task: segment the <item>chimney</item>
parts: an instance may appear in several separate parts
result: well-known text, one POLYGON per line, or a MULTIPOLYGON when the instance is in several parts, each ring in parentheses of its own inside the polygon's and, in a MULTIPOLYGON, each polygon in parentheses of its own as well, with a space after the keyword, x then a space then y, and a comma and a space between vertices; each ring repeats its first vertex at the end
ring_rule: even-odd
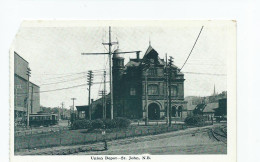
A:
POLYGON ((140 58, 140 52, 142 51, 137 51, 136 54, 136 59, 139 60, 140 58))

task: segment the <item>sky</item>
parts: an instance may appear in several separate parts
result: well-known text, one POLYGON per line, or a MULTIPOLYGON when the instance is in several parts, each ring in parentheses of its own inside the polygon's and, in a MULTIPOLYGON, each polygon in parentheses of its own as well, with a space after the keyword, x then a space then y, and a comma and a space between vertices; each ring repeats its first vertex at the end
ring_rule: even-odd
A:
MULTIPOLYGON (((195 47, 188 60, 182 70, 185 79, 184 86, 184 96, 207 96, 213 94, 214 84, 218 93, 227 90, 227 66, 228 62, 227 57, 235 48, 234 44, 235 31, 235 27, 233 23, 229 21, 180 21, 164 22, 160 21, 140 22, 115 22, 111 23, 105 22, 80 22, 76 21, 72 22, 42 21, 29 21, 22 24, 14 40, 11 50, 15 51, 26 60, 29 62, 29 66, 32 71, 30 80, 41 87, 40 104, 44 106, 51 107, 61 106, 61 102, 65 102, 65 107, 68 108, 73 104, 71 98, 76 98, 75 105, 87 105, 88 101, 88 92, 86 84, 87 82, 87 70, 94 70, 94 82, 103 82, 103 70, 106 69, 108 74, 108 58, 106 55, 88 56, 81 55, 81 53, 88 52, 107 52, 108 48, 102 45, 103 42, 108 42, 108 26, 112 25, 112 41, 118 41, 119 45, 112 48, 113 50, 119 48, 123 51, 141 50, 141 58, 149 46, 149 40, 152 47, 159 53, 159 57, 163 59, 166 53, 174 58, 174 64, 180 68, 182 67, 192 48, 202 26, 204 27, 195 47), (75 88, 63 89, 69 87, 75 88)), ((98 91, 103 89, 103 85, 99 84, 94 84, 91 90, 92 92, 91 98, 95 99, 99 98, 98 91)), ((135 58, 136 54, 125 54, 125 65, 131 58, 135 58)), ((109 89, 109 83, 106 88, 109 89)))

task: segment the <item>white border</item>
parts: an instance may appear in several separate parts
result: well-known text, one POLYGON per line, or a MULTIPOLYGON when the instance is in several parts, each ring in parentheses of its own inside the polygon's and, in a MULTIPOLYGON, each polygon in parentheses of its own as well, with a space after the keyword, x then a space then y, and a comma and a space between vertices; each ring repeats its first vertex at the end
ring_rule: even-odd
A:
POLYGON ((31 1, 17 0, 0 0, 0 20, 1 24, 0 33, 0 51, 1 57, 0 70, 3 77, 1 80, 1 112, 0 125, 2 130, 0 135, 1 149, 0 156, 2 161, 8 161, 9 149, 9 108, 9 86, 9 57, 8 52, 13 39, 19 28, 20 23, 25 19, 47 19, 51 20, 56 19, 143 19, 233 19, 238 21, 238 50, 237 54, 238 64, 238 102, 237 100, 238 108, 238 125, 238 161, 259 161, 260 155, 258 152, 259 148, 259 143, 260 131, 257 119, 260 112, 258 100, 260 84, 258 85, 260 64, 258 63, 260 59, 258 43, 260 39, 259 34, 260 25, 258 20, 260 14, 259 1, 246 1, 238 0, 228 1, 214 0, 208 1, 200 0, 192 1, 184 0, 180 2, 173 1, 164 3, 162 1, 160 6, 146 1, 131 2, 131 4, 118 4, 106 2, 101 7, 99 2, 89 4, 85 1, 78 1, 76 0, 72 2, 56 0, 56 3, 45 0, 31 1), (112 13, 111 15, 105 14, 109 7, 112 13), (156 16, 154 16, 151 8, 156 8, 156 16), (90 8, 96 8, 94 13, 90 8), (168 7, 172 9, 165 12, 168 7))
MULTIPOLYGON (((230 53, 227 56, 227 83, 228 101, 227 105, 228 109, 228 138, 227 155, 161 155, 151 155, 151 161, 162 161, 172 159, 179 161, 186 162, 191 160, 191 159, 200 161, 201 162, 207 162, 209 158, 211 162, 227 161, 228 162, 236 160, 236 21, 232 20, 220 21, 160 21, 119 21, 113 21, 27 21, 23 22, 21 26, 24 27, 30 26, 37 27, 75 27, 73 26, 80 27, 85 26, 86 28, 89 26, 109 26, 107 25, 115 26, 125 26, 129 27, 134 26, 158 26, 165 27, 174 26, 178 25, 179 27, 188 25, 195 26, 193 27, 204 25, 205 27, 210 26, 226 26, 231 33, 230 35, 232 35, 229 39, 229 41, 234 43, 227 49, 230 53)), ((69 156, 13 156, 14 134, 13 120, 13 115, 11 115, 10 118, 11 124, 10 131, 11 129, 10 138, 11 136, 10 143, 10 153, 12 161, 23 162, 35 161, 39 162, 54 161, 60 161, 65 162, 75 160, 80 161, 91 160, 90 155, 82 156, 71 155, 69 156)), ((13 92, 13 67, 10 67, 10 91, 13 92)), ((10 54, 10 64, 13 65, 13 51, 11 47, 10 54)), ((12 108, 10 111, 13 114, 13 102, 11 102, 10 104, 12 108)), ((9 101, 14 101, 13 94, 10 95, 11 100, 9 101)), ((101 160, 94 160, 97 161, 103 161, 101 160)))

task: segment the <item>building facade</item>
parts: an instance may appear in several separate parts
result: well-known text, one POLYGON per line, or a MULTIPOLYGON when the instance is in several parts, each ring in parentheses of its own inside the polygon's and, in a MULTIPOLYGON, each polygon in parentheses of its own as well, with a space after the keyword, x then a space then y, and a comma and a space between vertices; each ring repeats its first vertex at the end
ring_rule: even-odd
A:
MULTIPOLYGON (((146 114, 146 82, 147 84, 147 96, 148 118, 151 120, 158 120, 163 118, 167 116, 167 107, 168 91, 167 84, 166 75, 165 71, 166 63, 164 59, 160 59, 158 52, 150 45, 147 50, 142 59, 140 57, 138 52, 135 59, 131 59, 125 66, 124 61, 124 56, 121 54, 117 54, 121 51, 118 48, 113 55, 113 68, 112 66, 113 74, 114 112, 115 116, 123 116, 128 118, 141 119, 145 118, 146 114)), ((182 113, 186 108, 186 103, 184 100, 184 75, 176 65, 172 65, 171 70, 172 68, 171 93, 172 117, 182 117, 182 113)))
POLYGON ((36 113, 40 111, 40 87, 37 85, 31 82, 29 82, 29 94, 28 91, 28 78, 27 71, 29 67, 29 63, 19 55, 15 52, 14 53, 14 114, 15 120, 24 118, 27 113, 27 102, 29 105, 29 113, 36 113))

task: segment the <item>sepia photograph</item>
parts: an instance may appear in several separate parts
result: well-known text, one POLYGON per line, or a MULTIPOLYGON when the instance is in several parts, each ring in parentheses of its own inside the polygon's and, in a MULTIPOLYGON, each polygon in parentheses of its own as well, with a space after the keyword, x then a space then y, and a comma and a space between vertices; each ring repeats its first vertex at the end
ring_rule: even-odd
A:
POLYGON ((11 96, 10 111, 11 125, 10 148, 14 156, 21 158, 34 155, 42 157, 56 155, 67 158, 63 155, 80 156, 89 156, 91 160, 149 160, 155 155, 227 155, 235 152, 236 131, 236 95, 234 88, 236 84, 235 72, 236 58, 236 21, 229 20, 221 21, 157 21, 24 21, 17 32, 10 50, 10 92, 11 96))

